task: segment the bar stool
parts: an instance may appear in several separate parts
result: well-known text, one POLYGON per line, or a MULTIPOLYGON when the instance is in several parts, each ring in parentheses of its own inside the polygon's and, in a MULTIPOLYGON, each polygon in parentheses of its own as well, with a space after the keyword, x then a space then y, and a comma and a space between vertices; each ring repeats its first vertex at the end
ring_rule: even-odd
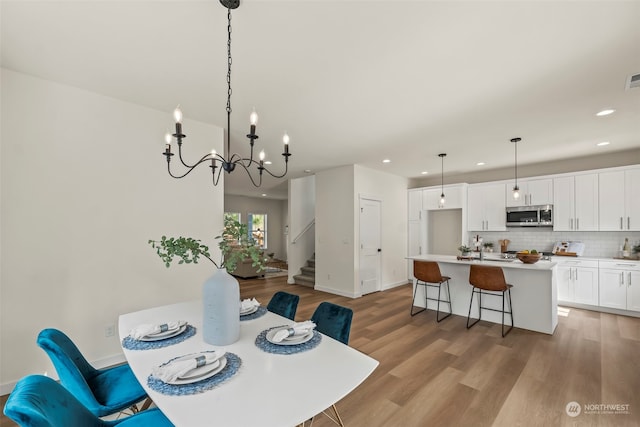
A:
POLYGON ((437 262, 429 261, 422 261, 414 260, 414 276, 417 280, 414 292, 411 310, 411 317, 427 309, 427 300, 437 301, 437 307, 436 320, 439 322, 450 316, 452 312, 449 284, 450 277, 442 276, 437 262), (414 312, 415 301, 418 285, 424 286, 425 300, 425 308, 414 312), (440 311, 439 307, 441 302, 449 304, 449 313, 440 319, 439 315, 440 311), (428 298, 427 291, 428 287, 438 287, 438 298, 428 298), (442 284, 446 284, 447 299, 441 299, 442 284))
POLYGON ((513 286, 506 283, 502 267, 488 266, 471 265, 470 268, 469 282, 473 287, 467 322, 467 330, 481 320, 482 309, 496 311, 502 313, 502 337, 509 333, 513 327, 513 313, 510 290, 513 286), (502 310, 499 310, 482 306, 482 294, 486 295, 502 297, 502 310), (479 318, 474 322, 469 324, 473 299, 476 292, 478 293, 479 318), (505 313, 509 314, 511 318, 511 327, 505 332, 505 323, 504 321, 505 313), (505 311, 505 293, 508 293, 509 311, 505 311))

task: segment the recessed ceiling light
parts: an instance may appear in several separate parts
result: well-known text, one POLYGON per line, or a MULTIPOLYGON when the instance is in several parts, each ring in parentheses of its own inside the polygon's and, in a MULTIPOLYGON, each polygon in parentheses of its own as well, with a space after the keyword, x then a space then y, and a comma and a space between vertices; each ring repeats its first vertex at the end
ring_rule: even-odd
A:
POLYGON ((484 166, 485 164, 485 162, 479 162, 475 164, 478 166, 484 166))
POLYGON ((305 168, 304 173, 310 173, 313 172, 309 169, 306 169, 305 168))
POLYGON ((604 142, 600 142, 595 145, 599 146, 606 146, 610 144, 610 142, 608 141, 602 141, 604 142))
POLYGON ((392 161, 389 159, 385 159, 381 162, 385 163, 389 163, 392 161))
POLYGON ((266 193, 262 193, 262 196, 265 197, 268 195, 266 193))
POLYGON ((606 109, 597 113, 596 116, 606 116, 611 114, 615 112, 615 110, 613 109, 606 109))
POLYGON ((268 161, 264 161, 264 164, 269 165, 273 164, 271 163, 273 162, 266 160, 268 161))
POLYGON ((421 174, 424 175, 428 174, 428 171, 422 171, 421 174))

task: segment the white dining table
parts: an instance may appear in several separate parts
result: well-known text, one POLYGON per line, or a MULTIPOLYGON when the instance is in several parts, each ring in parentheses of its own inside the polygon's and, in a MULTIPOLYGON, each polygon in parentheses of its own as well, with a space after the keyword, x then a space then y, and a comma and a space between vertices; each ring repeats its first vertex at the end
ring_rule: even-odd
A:
POLYGON ((158 407, 176 427, 221 426, 270 426, 277 427, 296 426, 325 410, 353 391, 374 371, 378 364, 377 360, 323 334, 318 347, 294 354, 274 354, 266 352, 256 346, 255 339, 263 331, 271 327, 292 324, 291 320, 269 312, 257 319, 240 322, 240 340, 228 346, 215 346, 205 343, 202 338, 202 302, 197 300, 148 309, 121 315, 119 319, 119 333, 121 345, 132 329, 142 324, 155 323, 159 324, 182 319, 196 328, 196 334, 179 343, 156 349, 132 350, 123 347, 124 354, 137 379, 158 407), (177 396, 162 394, 150 388, 146 381, 154 368, 176 357, 208 350, 221 350, 234 353, 242 359, 242 365, 236 374, 215 388, 201 393, 177 396))

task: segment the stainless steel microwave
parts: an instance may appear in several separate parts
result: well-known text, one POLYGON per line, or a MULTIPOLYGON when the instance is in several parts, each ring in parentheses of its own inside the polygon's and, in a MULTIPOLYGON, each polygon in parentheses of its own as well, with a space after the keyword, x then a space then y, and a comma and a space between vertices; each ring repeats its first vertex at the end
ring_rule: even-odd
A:
POLYGON ((542 205, 538 206, 507 207, 506 211, 506 226, 511 227, 549 227, 553 226, 553 205, 542 205))

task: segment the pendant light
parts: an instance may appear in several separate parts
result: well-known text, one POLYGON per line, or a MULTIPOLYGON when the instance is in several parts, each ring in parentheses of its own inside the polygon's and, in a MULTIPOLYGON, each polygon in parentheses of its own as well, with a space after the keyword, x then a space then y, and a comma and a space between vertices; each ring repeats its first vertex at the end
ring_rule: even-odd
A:
POLYGON ((443 207, 445 204, 445 197, 443 187, 443 167, 444 157, 446 157, 446 153, 442 153, 438 155, 441 159, 441 194, 440 198, 439 207, 443 207))
POLYGON ((521 138, 517 137, 512 139, 510 140, 513 144, 514 142, 515 152, 515 183, 513 189, 512 195, 514 200, 518 200, 520 196, 520 190, 517 181, 517 143, 521 141, 521 138))

